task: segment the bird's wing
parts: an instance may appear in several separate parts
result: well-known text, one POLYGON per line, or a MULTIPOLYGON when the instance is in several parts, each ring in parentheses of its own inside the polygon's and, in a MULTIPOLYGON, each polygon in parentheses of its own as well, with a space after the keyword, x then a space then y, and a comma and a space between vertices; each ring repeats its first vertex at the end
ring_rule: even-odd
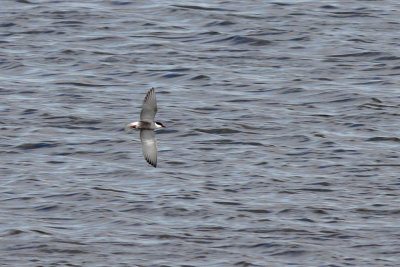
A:
POLYGON ((154 89, 155 88, 151 88, 146 95, 143 102, 142 109, 140 116, 140 120, 143 121, 152 122, 154 121, 155 115, 157 112, 157 108, 156 95, 154 89))
POLYGON ((147 130, 141 129, 140 132, 140 137, 142 145, 142 150, 144 157, 148 163, 155 167, 157 166, 157 143, 155 138, 155 134, 153 130, 147 130))

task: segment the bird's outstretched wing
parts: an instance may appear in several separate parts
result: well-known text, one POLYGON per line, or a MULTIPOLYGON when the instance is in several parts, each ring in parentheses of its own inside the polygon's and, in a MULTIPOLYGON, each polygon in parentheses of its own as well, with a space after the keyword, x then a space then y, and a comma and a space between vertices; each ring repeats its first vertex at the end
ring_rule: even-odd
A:
POLYGON ((157 112, 157 107, 156 96, 154 88, 151 88, 146 95, 143 102, 142 109, 140 116, 140 120, 142 121, 153 122, 155 117, 155 115, 157 112))
POLYGON ((140 137, 142 145, 142 150, 144 157, 148 163, 155 167, 157 166, 157 143, 155 138, 155 134, 153 130, 147 130, 141 129, 140 132, 140 137))

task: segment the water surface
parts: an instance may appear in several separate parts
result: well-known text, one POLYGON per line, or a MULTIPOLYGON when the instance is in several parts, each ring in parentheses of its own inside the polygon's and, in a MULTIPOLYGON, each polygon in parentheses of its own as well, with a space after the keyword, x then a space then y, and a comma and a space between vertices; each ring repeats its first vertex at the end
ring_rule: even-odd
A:
POLYGON ((0 196, 0 256, 3 266, 396 266, 400 260, 399 144, 400 57, 398 12, 400 5, 397 1, 247 1, 243 2, 211 1, 12 1, 2 1, 0 16, 0 196), (124 129, 126 123, 137 120, 144 95, 151 86, 156 88, 159 111, 156 119, 168 125, 166 130, 157 132, 159 152, 158 168, 152 168, 143 159, 138 132, 127 134, 124 129))

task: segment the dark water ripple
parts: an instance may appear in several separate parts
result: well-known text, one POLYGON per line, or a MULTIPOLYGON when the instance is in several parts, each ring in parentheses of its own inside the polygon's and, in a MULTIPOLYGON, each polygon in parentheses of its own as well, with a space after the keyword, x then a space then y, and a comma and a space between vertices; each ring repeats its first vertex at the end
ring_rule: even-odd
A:
POLYGON ((394 1, 279 1, 216 2, 105 1, 57 1, 5 0, 0 11, 0 156, 0 178, 0 252, 1 266, 378 266, 397 266, 400 259, 400 230, 399 127, 400 73, 398 3, 394 1), (126 134, 124 124, 137 119, 144 94, 151 87, 156 87, 159 104, 158 119, 169 127, 157 133, 159 145, 159 168, 150 168, 143 159, 137 133, 126 134))

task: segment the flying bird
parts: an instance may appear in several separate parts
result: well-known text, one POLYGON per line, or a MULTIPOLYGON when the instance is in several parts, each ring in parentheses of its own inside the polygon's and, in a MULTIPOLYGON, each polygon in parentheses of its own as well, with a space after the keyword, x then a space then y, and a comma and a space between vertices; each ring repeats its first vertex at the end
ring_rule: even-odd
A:
POLYGON ((154 121, 155 115, 157 112, 157 107, 156 96, 154 88, 151 88, 147 93, 144 99, 140 116, 140 121, 136 122, 129 123, 127 126, 128 129, 140 129, 140 137, 142 146, 142 150, 144 157, 148 163, 154 167, 158 166, 157 165, 157 142, 155 138, 154 130, 160 128, 166 128, 162 123, 154 121))

